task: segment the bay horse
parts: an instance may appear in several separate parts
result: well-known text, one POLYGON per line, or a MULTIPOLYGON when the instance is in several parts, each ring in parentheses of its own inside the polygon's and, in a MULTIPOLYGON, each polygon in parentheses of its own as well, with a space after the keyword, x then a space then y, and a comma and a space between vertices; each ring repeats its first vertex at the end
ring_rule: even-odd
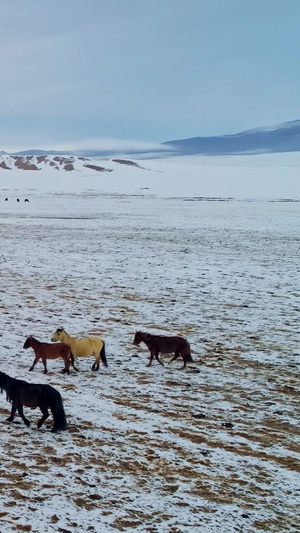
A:
POLYGON ((164 354, 175 353, 174 357, 168 362, 172 362, 181 356, 183 360, 183 365, 181 369, 185 368, 187 363, 193 361, 190 351, 190 345, 188 341, 182 337, 178 336, 165 336, 153 335, 149 333, 138 331, 135 335, 133 343, 138 346, 142 342, 147 346, 150 351, 150 358, 149 362, 146 366, 151 366, 154 357, 162 366, 164 366, 163 362, 159 359, 158 354, 160 353, 164 354))
POLYGON ((107 363, 105 351, 105 344, 103 340, 99 337, 94 336, 81 338, 72 337, 62 328, 58 328, 53 334, 51 338, 52 342, 60 341, 70 346, 73 358, 80 357, 87 357, 93 355, 96 359, 91 368, 94 371, 98 371, 100 363, 100 357, 104 366, 107 367, 107 363))
POLYGON ((71 363, 75 371, 76 369, 74 365, 74 359, 71 352, 70 346, 63 344, 57 344, 45 343, 41 342, 36 339, 31 335, 26 340, 23 346, 24 349, 33 348, 35 354, 35 358, 33 363, 29 370, 32 371, 37 363, 41 358, 44 366, 44 374, 48 373, 47 372, 47 359, 56 359, 60 357, 62 358, 65 364, 64 369, 60 372, 64 373, 66 372, 69 374, 71 363))
POLYGON ((25 381, 13 378, 0 371, 0 388, 1 392, 6 391, 6 400, 12 403, 11 413, 6 421, 13 422, 16 410, 28 428, 31 422, 25 416, 23 410, 23 406, 29 407, 33 409, 38 407, 41 411, 43 416, 37 423, 38 430, 49 416, 49 408, 53 416, 53 426, 51 431, 54 432, 67 429, 67 423, 61 394, 52 386, 45 384, 32 384, 25 381))

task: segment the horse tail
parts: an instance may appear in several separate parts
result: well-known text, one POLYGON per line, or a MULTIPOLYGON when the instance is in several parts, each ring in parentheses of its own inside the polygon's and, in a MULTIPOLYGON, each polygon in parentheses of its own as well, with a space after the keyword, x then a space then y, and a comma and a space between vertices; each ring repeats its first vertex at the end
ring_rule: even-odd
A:
POLYGON ((107 360, 106 361, 105 347, 105 343, 103 340, 103 345, 101 350, 100 353, 101 360, 104 366, 107 367, 108 367, 107 360))
POLYGON ((188 352, 186 355, 186 362, 194 362, 192 357, 191 354, 190 350, 190 346, 189 342, 187 342, 187 346, 188 352))
POLYGON ((54 402, 52 406, 51 405, 51 409, 53 416, 54 423, 52 431, 55 432, 59 430, 66 430, 67 428, 67 423, 62 398, 60 393, 56 390, 55 391, 54 398, 54 402))

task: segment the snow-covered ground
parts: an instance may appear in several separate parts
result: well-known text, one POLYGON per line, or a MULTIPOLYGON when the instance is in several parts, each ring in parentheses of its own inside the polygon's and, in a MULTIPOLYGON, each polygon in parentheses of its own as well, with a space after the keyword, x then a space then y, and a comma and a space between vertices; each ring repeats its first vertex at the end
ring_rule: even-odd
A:
POLYGON ((11 407, 0 394, 0 425, 1 492, 0 531, 63 532, 143 532, 172 533, 295 532, 299 530, 298 510, 300 493, 299 458, 299 422, 300 202, 279 201, 285 199, 300 200, 299 154, 231 158, 182 158, 166 160, 137 161, 144 169, 104 162, 113 172, 0 171, 1 307, 1 339, 0 370, 31 382, 50 383, 62 393, 68 422, 68 431, 57 435, 51 434, 52 416, 39 432, 34 428, 40 413, 24 408, 33 425, 28 430, 23 423, 8 424, 5 420, 11 407), (100 335, 105 341, 109 368, 91 372, 93 358, 78 359, 79 374, 62 375, 60 361, 49 361, 49 375, 43 375, 41 362, 29 373, 34 353, 21 347, 29 334, 49 343, 52 333, 61 325, 73 336, 100 335), (164 356, 165 366, 146 367, 148 352, 145 347, 136 348, 132 343, 136 330, 182 335, 190 340, 194 362, 184 371, 179 371, 182 362, 168 364, 169 356, 164 356))
MULTIPOLYGON (((40 191, 47 192, 64 192, 81 193, 94 192, 124 194, 135 194, 169 196, 189 196, 230 197, 242 199, 300 199, 300 152, 279 154, 266 154, 249 156, 191 157, 175 157, 167 159, 137 160, 135 167, 130 164, 131 159, 86 160, 82 158, 62 158, 63 163, 59 164, 54 156, 47 156, 46 161, 38 162, 40 157, 31 157, 29 163, 37 165, 41 170, 36 171, 24 170, 4 170, 0 168, 0 181, 4 196, 9 190, 15 197, 21 193, 40 191), (88 169, 85 165, 92 164, 105 168, 103 172, 88 169), (70 172, 64 170, 66 161, 71 160, 75 170, 70 172), (123 161, 122 165, 116 161, 123 161), (54 167, 49 165, 56 163, 54 167)), ((3 160, 8 164, 9 168, 13 168, 11 160, 5 156, 3 160)))

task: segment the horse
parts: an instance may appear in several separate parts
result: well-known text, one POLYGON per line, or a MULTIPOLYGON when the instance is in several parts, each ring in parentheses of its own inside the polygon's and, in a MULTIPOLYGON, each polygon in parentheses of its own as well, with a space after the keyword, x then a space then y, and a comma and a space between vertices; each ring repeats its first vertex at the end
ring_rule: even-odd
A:
POLYGON ((49 408, 53 416, 53 426, 51 430, 53 432, 67 429, 67 423, 61 394, 52 386, 45 384, 32 384, 25 381, 13 378, 0 371, 0 388, 1 392, 6 391, 6 400, 12 403, 11 413, 6 421, 13 422, 16 410, 28 428, 31 422, 25 416, 23 410, 23 406, 29 407, 33 409, 39 407, 43 415, 37 424, 38 430, 49 416, 49 408))
POLYGON ((53 334, 51 338, 52 342, 60 341, 70 346, 72 354, 74 358, 79 357, 87 357, 93 354, 96 359, 92 366, 92 371, 99 371, 100 357, 104 366, 107 367, 107 363, 105 351, 105 344, 103 340, 99 337, 94 336, 81 338, 77 338, 69 336, 67 332, 62 328, 58 328, 53 334))
POLYGON ((44 374, 48 373, 47 372, 47 366, 46 359, 56 359, 60 357, 62 358, 65 364, 64 369, 60 372, 65 373, 66 371, 69 375, 69 371, 71 364, 75 370, 77 370, 74 365, 74 358, 71 352, 70 346, 63 344, 58 344, 44 343, 37 340, 31 335, 26 340, 23 346, 24 349, 33 348, 35 354, 35 358, 33 363, 29 370, 32 371, 37 363, 41 358, 44 366, 44 374))
POLYGON ((141 342, 145 343, 150 351, 150 358, 149 362, 146 366, 150 367, 154 358, 163 366, 164 366, 163 362, 159 359, 158 354, 160 353, 164 354, 175 353, 174 357, 169 362, 176 360, 180 355, 183 360, 183 366, 179 369, 184 369, 187 363, 193 361, 190 351, 190 345, 188 341, 182 337, 176 336, 160 336, 138 331, 135 335, 133 343, 138 346, 141 342))

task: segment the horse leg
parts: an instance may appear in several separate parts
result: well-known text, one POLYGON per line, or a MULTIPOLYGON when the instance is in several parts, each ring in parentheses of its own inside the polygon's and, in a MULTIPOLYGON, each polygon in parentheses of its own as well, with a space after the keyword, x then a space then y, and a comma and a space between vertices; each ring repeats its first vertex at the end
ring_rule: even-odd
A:
POLYGON ((177 359, 180 355, 180 352, 179 351, 175 351, 175 355, 174 356, 169 362, 170 363, 177 359))
POLYGON ((71 354, 71 363, 75 371, 79 371, 79 367, 78 369, 75 365, 75 359, 72 353, 71 354))
POLYGON ((65 366, 61 371, 61 373, 65 373, 69 374, 70 372, 69 373, 70 364, 70 360, 67 358, 63 358, 65 365, 65 366))
POLYGON ((10 415, 6 420, 10 422, 13 422, 16 410, 17 410, 17 406, 14 404, 13 404, 11 409, 11 413, 10 415))
POLYGON ((150 352, 150 356, 149 363, 145 366, 150 367, 152 364, 152 362, 155 355, 155 352, 153 351, 150 352))
POLYGON ((37 362, 39 361, 40 357, 36 355, 33 363, 29 370, 30 371, 32 371, 34 368, 37 362))
POLYGON ((18 412, 20 416, 28 428, 30 426, 30 422, 25 416, 23 411, 23 407, 24 406, 20 405, 18 407, 18 412))
POLYGON ((44 408, 40 407, 40 409, 43 415, 41 419, 39 420, 37 425, 38 429, 42 426, 45 421, 49 416, 49 412, 48 412, 47 408, 44 408))
POLYGON ((100 360, 100 352, 99 355, 95 355, 96 359, 93 365, 92 364, 92 369, 93 371, 97 371, 99 370, 100 360))
POLYGON ((42 358, 42 362, 44 367, 44 372, 42 373, 47 374, 47 366, 46 359, 44 358, 42 358))
POLYGON ((182 353, 183 365, 180 369, 181 370, 185 369, 187 363, 187 359, 184 353, 182 353))
POLYGON ((155 353, 155 357, 157 361, 160 365, 164 366, 164 363, 160 360, 158 356, 159 352, 157 350, 155 353))

